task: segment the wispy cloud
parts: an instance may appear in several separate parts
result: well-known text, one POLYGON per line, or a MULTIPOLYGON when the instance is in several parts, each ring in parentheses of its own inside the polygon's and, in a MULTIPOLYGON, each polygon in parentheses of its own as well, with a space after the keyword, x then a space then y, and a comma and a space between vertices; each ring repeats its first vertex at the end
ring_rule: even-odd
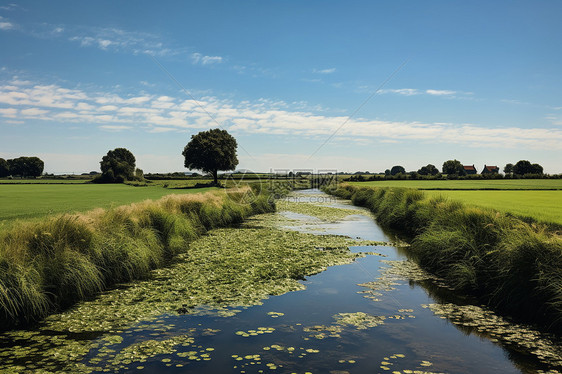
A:
POLYGON ((457 94, 457 91, 447 90, 439 90, 429 89, 424 92, 430 95, 441 96, 448 96, 457 94))
POLYGON ((58 37, 65 36, 70 41, 79 43, 83 47, 96 47, 102 50, 138 54, 167 55, 180 53, 180 50, 164 46, 164 44, 157 35, 145 32, 129 31, 117 28, 73 28, 57 26, 52 28, 53 36, 58 37))
POLYGON ((389 93, 393 94, 397 94, 407 96, 419 95, 423 93, 423 91, 417 89, 409 88, 403 88, 399 89, 383 89, 379 91, 379 93, 384 94, 389 93))
POLYGON ((15 25, 7 19, 1 16, 0 17, 0 30, 10 30, 15 28, 15 25))
POLYGON ((198 64, 205 65, 221 63, 223 62, 223 57, 217 56, 209 56, 203 55, 200 53, 192 53, 191 57, 194 64, 198 64))
POLYGON ((336 72, 336 68, 328 68, 324 69, 313 69, 313 73, 320 74, 331 74, 335 72, 336 72))
POLYGON ((457 91, 451 90, 447 90, 427 89, 425 90, 413 88, 402 88, 398 89, 384 89, 379 91, 380 93, 385 94, 396 94, 406 96, 422 95, 443 96, 466 95, 470 95, 471 93, 457 91))
POLYGON ((17 9, 23 9, 22 7, 17 4, 13 3, 11 3, 9 4, 0 6, 0 10, 11 11, 13 11, 17 9))
POLYGON ((117 125, 102 125, 98 127, 100 128, 100 129, 113 132, 117 132, 132 129, 132 127, 131 126, 117 125))
MULTIPOLYGON (((322 109, 299 102, 289 103, 283 101, 263 99, 252 101, 235 102, 211 96, 202 97, 198 102, 184 97, 163 96, 146 93, 121 96, 111 92, 93 91, 51 85, 37 84, 15 79, 0 87, 0 116, 13 121, 35 121, 39 120, 69 123, 73 125, 96 126, 105 131, 122 131, 135 129, 155 133, 192 131, 217 126, 209 117, 208 112, 225 128, 235 133, 263 134, 292 137, 324 138, 332 134, 348 118, 343 115, 323 115, 322 109)), ((562 149, 562 130, 555 128, 485 127, 473 124, 431 123, 359 119, 350 119, 336 139, 351 139, 355 141, 398 142, 412 141, 436 144, 471 144, 477 147, 513 148, 522 147, 537 149, 562 149)))

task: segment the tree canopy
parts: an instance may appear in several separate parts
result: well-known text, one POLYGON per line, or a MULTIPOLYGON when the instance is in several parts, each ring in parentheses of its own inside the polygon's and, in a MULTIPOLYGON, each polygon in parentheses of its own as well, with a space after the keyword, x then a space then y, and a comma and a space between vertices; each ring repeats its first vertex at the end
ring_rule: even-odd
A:
POLYGON ((525 160, 519 160, 513 167, 513 173, 518 175, 533 174, 543 174, 543 168, 541 165, 534 163, 536 164, 531 164, 529 161, 525 160))
MULTIPOLYGON (((37 157, 22 157, 24 156, 13 159, 10 159, 4 162, 7 164, 7 171, 0 165, 0 176, 4 175, 2 170, 3 168, 6 175, 10 175, 26 177, 35 177, 39 176, 43 173, 44 167, 44 162, 37 157)), ((2 164, 1 160, 0 164, 2 164)))
POLYGON ((125 181, 134 179, 135 167, 136 160, 133 154, 125 148, 118 148, 109 151, 102 159, 100 166, 102 173, 100 177, 96 179, 96 182, 107 183, 121 183, 125 181))
POLYGON ((504 173, 508 174, 513 173, 514 165, 511 163, 509 163, 505 165, 504 170, 503 168, 504 173))
POLYGON ((430 164, 429 164, 426 166, 421 167, 418 171, 418 174, 423 175, 436 175, 440 172, 439 171, 434 165, 430 164))
POLYGON ((9 167, 8 163, 5 159, 1 158, 0 159, 0 177, 5 177, 11 174, 9 172, 9 167))
POLYGON ((391 175, 395 175, 399 173, 405 173, 405 168, 401 166, 397 165, 391 168, 390 173, 391 175))
POLYGON ((213 175, 214 183, 218 184, 218 171, 234 170, 238 163, 236 151, 237 147, 237 142, 226 130, 212 129, 207 131, 203 131, 191 136, 191 141, 186 145, 182 153, 185 159, 184 164, 186 168, 193 169, 198 169, 213 175))
POLYGON ((464 175, 465 173, 464 168, 460 161, 456 160, 449 160, 444 162, 442 167, 442 171, 444 174, 453 175, 464 175))

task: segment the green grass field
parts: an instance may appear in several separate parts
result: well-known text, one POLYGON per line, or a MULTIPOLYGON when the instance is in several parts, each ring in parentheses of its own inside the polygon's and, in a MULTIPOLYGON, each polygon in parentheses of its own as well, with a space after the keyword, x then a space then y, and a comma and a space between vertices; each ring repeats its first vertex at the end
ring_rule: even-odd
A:
POLYGON ((422 180, 404 181, 399 180, 371 182, 351 182, 350 184, 359 187, 403 187, 423 190, 428 196, 442 196, 465 203, 487 208, 491 208, 503 212, 508 212, 517 216, 532 217, 538 221, 554 223, 562 225, 562 179, 535 179, 533 180, 442 180, 426 181, 422 180))
POLYGON ((136 187, 120 184, 106 184, 102 185, 90 184, 49 184, 8 184, 0 185, 0 223, 5 223, 14 219, 42 217, 54 213, 81 212, 99 208, 107 208, 150 199, 158 199, 165 195, 205 192, 216 188, 180 189, 168 189, 156 186, 142 187, 136 187))
POLYGON ((487 208, 491 208, 503 212, 508 212, 517 216, 532 217, 538 221, 556 223, 562 226, 562 191, 515 191, 511 190, 495 191, 480 190, 469 191, 448 190, 444 191, 423 191, 430 196, 441 195, 453 200, 461 201, 465 203, 487 208))
POLYGON ((375 187, 397 187, 412 188, 424 190, 441 189, 469 190, 486 189, 513 190, 562 190, 562 179, 516 179, 514 180, 391 180, 360 182, 349 182, 349 184, 360 187, 374 186, 375 187))
POLYGON ((83 184, 90 181, 90 179, 0 179, 0 185, 5 184, 83 184))

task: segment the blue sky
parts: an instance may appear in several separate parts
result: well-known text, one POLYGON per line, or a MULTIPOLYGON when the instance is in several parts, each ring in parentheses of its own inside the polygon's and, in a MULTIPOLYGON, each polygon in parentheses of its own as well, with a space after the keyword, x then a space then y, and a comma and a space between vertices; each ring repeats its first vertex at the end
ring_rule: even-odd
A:
POLYGON ((37 155, 46 161, 45 171, 59 173, 98 170, 101 158, 110 148, 127 147, 137 156, 137 165, 146 172, 184 171, 181 153, 193 133, 221 126, 238 139, 239 168, 257 170, 310 168, 379 172, 398 164, 412 171, 431 162, 440 168, 444 161, 455 158, 466 164, 503 166, 524 159, 542 164, 548 173, 561 173, 562 147, 562 2, 558 1, 379 1, 134 1, 17 1, 0 2, 0 158, 37 155))

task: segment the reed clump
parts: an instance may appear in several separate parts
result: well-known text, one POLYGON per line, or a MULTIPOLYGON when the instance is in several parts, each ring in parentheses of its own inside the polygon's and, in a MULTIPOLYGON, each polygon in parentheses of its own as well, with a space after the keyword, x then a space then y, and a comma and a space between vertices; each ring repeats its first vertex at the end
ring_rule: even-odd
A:
POLYGON ((221 192, 201 194, 170 195, 156 201, 146 201, 109 210, 98 209, 84 214, 69 214, 53 216, 37 222, 19 222, 10 229, 0 233, 0 330, 39 320, 49 314, 62 309, 80 300, 86 299, 115 284, 147 277, 152 269, 162 266, 174 256, 187 251, 189 243, 210 229, 238 223, 250 215, 270 212, 276 209, 265 194, 257 196, 250 203, 242 200, 247 191, 243 189, 238 192, 225 193, 221 192))
POLYGON ((420 191, 401 188, 358 188, 347 184, 336 188, 327 188, 326 192, 347 199, 351 199, 354 204, 368 208, 373 212, 378 222, 384 226, 404 232, 411 238, 410 252, 421 266, 444 279, 459 291, 477 296, 480 301, 499 311, 525 321, 539 325, 544 329, 560 334, 562 329, 562 239, 558 233, 549 229, 549 225, 533 223, 494 210, 475 207, 441 197, 428 198, 420 191))

